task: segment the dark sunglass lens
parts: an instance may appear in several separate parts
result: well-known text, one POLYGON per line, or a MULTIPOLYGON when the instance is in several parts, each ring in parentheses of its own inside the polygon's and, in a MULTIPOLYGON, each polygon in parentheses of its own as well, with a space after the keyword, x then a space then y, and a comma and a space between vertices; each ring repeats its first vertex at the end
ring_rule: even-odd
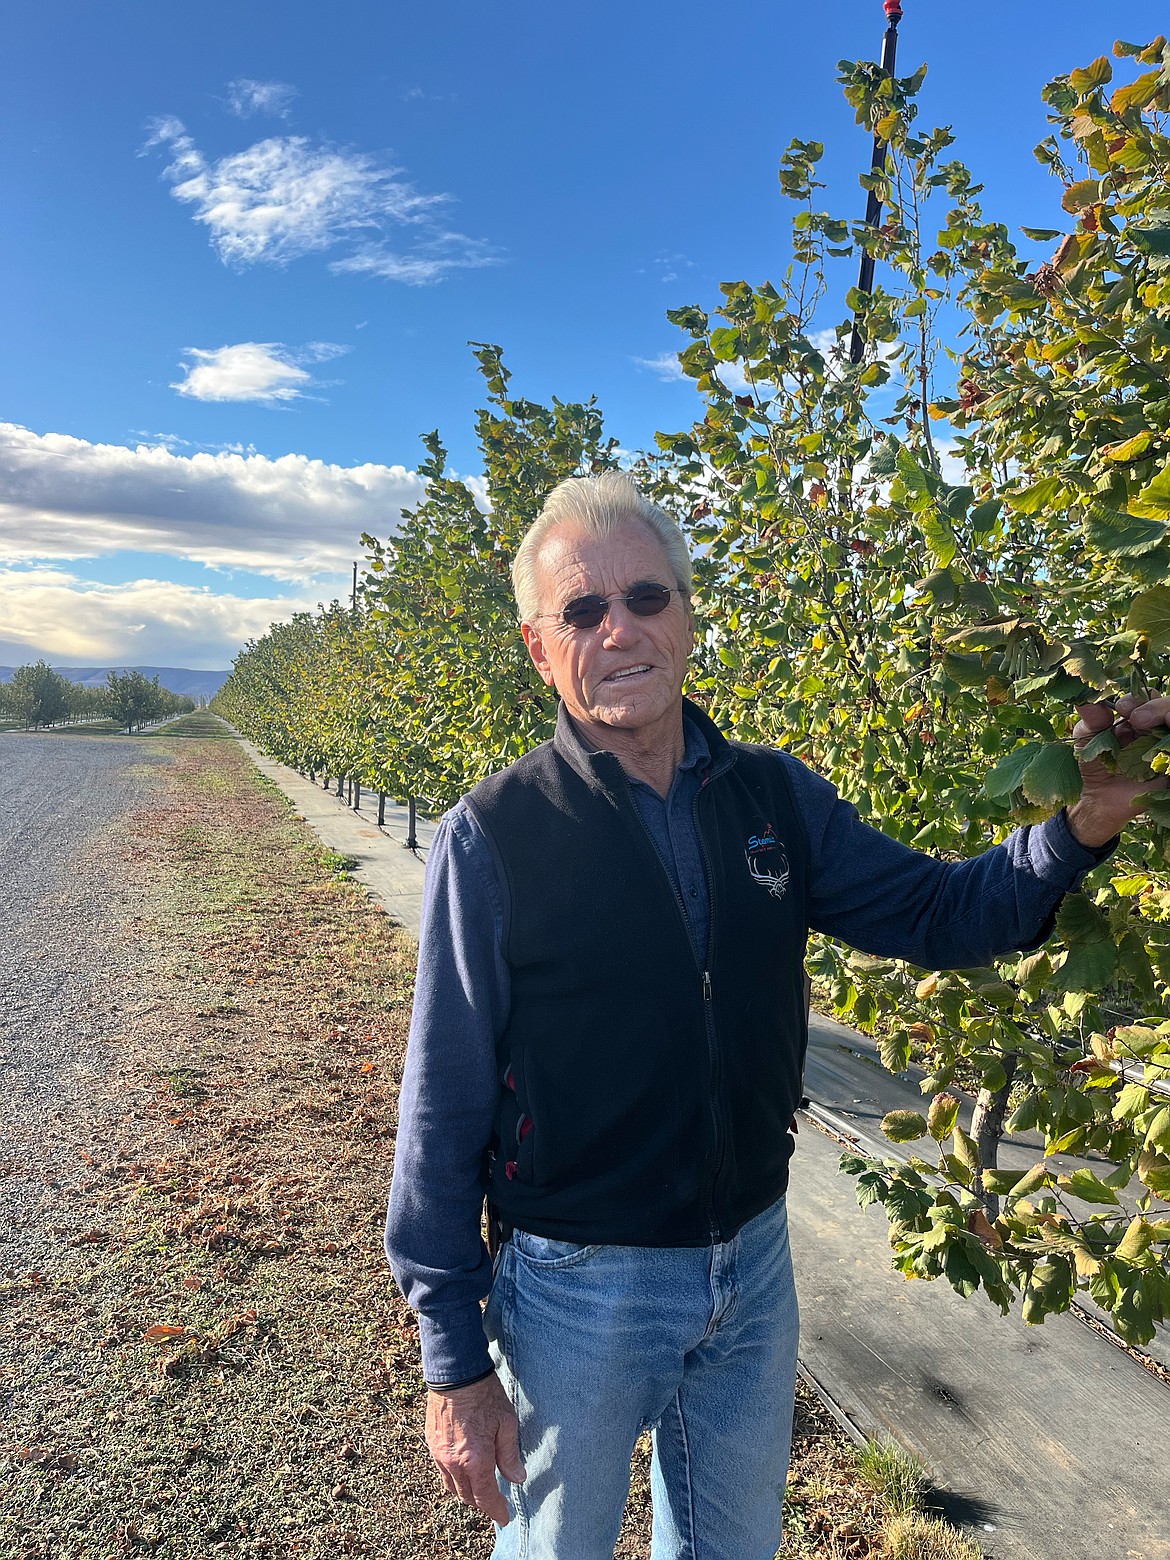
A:
POLYGON ((646 583, 634 587, 626 598, 630 609, 635 614, 641 616, 651 616, 662 612, 669 603, 670 591, 667 587, 656 584, 646 583))
POLYGON ((597 627, 605 617, 608 607, 608 599, 598 596, 586 596, 576 599, 567 604, 562 611, 562 616, 565 623, 575 628, 588 629, 597 627))

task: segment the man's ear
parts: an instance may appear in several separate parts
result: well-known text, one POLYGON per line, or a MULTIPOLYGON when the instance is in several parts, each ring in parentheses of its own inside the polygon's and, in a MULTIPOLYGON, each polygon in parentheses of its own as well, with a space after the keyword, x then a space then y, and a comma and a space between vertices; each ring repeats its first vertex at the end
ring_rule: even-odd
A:
POLYGON ((524 622, 521 626, 522 637, 532 660, 543 681, 550 687, 555 686, 552 667, 545 650, 542 636, 539 630, 530 623, 524 622))

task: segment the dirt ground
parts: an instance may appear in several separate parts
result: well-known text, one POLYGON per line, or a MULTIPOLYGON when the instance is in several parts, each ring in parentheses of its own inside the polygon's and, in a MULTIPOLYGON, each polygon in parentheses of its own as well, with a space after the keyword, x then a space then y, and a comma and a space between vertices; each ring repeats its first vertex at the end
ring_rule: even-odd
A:
MULTIPOLYGON (((43 1193, 33 1215, 50 1235, 34 1270, 7 1270, 0 1288, 19 1347, 3 1384, 7 1407, 0 1471, 0 1556, 31 1560, 102 1560, 146 1554, 181 1560, 217 1555, 424 1560, 490 1554, 490 1525, 443 1495, 421 1441, 423 1392, 414 1319, 391 1283, 380 1239, 412 989, 414 946, 315 840, 284 798, 206 716, 139 740, 156 760, 143 768, 139 806, 88 848, 128 882, 136 914, 106 923, 111 948, 136 950, 140 975, 133 1022, 108 1056, 87 1107, 69 1113, 70 1151, 39 1168, 43 1193)), ((803 1388, 798 1404, 785 1557, 879 1555, 880 1500, 858 1476, 847 1437, 803 1388)), ((639 1449, 619 1558, 648 1554, 648 1459, 639 1449)), ((38 1174, 25 1149, 3 1171, 38 1174)))

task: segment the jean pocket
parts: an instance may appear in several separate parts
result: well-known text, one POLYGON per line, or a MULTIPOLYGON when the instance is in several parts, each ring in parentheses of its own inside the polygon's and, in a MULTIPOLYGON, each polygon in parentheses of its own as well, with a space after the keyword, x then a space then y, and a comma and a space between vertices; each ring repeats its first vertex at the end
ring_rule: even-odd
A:
POLYGON ((596 1244, 584 1244, 548 1238, 517 1228, 512 1233, 512 1243, 518 1255, 532 1265, 548 1269, 573 1267, 583 1262, 600 1247, 596 1244))

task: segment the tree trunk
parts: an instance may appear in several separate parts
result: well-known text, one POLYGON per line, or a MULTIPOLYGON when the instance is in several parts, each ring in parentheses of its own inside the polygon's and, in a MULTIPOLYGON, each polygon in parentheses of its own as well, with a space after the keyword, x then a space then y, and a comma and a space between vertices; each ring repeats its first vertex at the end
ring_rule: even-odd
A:
MULTIPOLYGON (((997 1169, 998 1149, 1003 1133, 1003 1126, 1014 1075, 1019 1061, 1018 1053, 1011 1052, 1004 1055, 1003 1062, 1006 1075, 1005 1083, 997 1090, 980 1089, 972 1116, 971 1135, 977 1147, 981 1171, 997 1169)), ((994 1220, 999 1214, 999 1197, 982 1189, 980 1193, 989 1219, 994 1220)))

